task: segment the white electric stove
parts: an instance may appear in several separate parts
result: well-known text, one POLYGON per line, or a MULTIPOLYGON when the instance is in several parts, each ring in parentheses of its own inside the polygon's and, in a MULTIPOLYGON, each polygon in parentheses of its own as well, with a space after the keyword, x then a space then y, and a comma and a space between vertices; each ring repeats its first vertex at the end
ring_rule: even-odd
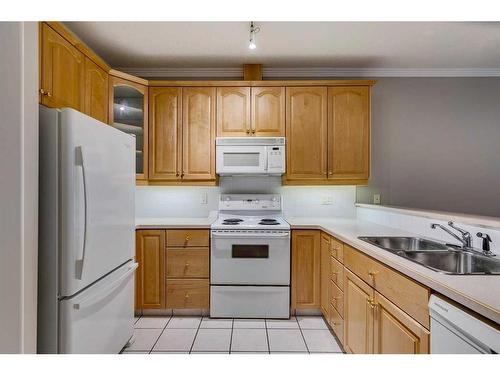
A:
POLYGON ((211 227, 210 317, 232 318, 289 318, 290 307, 290 226, 283 218, 281 209, 282 204, 280 195, 266 194, 240 195, 220 195, 218 220, 211 227))

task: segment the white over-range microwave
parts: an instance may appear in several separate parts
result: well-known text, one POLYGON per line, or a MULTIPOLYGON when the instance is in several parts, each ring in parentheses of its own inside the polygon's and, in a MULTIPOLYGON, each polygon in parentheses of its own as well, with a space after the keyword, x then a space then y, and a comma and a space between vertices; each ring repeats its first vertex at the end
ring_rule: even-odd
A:
POLYGON ((222 176, 239 175, 281 175, 285 173, 285 137, 220 137, 216 139, 216 173, 222 176))

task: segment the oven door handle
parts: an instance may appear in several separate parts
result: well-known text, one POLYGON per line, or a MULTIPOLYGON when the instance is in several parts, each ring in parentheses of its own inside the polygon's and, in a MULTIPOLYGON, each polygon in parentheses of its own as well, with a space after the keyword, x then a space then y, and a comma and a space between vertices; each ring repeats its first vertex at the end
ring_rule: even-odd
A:
POLYGON ((291 237, 289 232, 285 233, 216 233, 212 232, 211 235, 212 238, 287 238, 291 237))

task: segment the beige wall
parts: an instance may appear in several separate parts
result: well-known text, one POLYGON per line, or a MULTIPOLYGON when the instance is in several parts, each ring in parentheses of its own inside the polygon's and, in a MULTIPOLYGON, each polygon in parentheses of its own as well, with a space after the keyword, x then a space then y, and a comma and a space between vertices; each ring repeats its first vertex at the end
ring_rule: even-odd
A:
POLYGON ((36 349, 37 242, 38 210, 38 30, 37 23, 0 22, 0 81, 2 85, 0 92, 0 353, 33 353, 36 349))
POLYGON ((372 203, 373 193, 381 193, 382 204, 495 216, 500 217, 500 78, 381 78, 373 88, 372 105, 372 175, 368 187, 357 187, 357 202, 372 203))

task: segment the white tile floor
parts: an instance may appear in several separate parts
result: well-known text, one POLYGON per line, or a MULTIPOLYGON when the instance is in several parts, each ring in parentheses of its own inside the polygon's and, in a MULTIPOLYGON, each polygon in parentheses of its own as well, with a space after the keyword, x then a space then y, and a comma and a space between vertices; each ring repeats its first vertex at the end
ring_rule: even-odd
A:
POLYGON ((216 354, 245 353, 342 353, 334 335, 328 328, 322 317, 310 316, 300 316, 285 320, 263 319, 212 319, 205 317, 176 316, 172 317, 156 317, 151 316, 138 318, 135 323, 134 336, 135 340, 133 344, 124 350, 122 354, 193 354, 212 353, 216 354))

